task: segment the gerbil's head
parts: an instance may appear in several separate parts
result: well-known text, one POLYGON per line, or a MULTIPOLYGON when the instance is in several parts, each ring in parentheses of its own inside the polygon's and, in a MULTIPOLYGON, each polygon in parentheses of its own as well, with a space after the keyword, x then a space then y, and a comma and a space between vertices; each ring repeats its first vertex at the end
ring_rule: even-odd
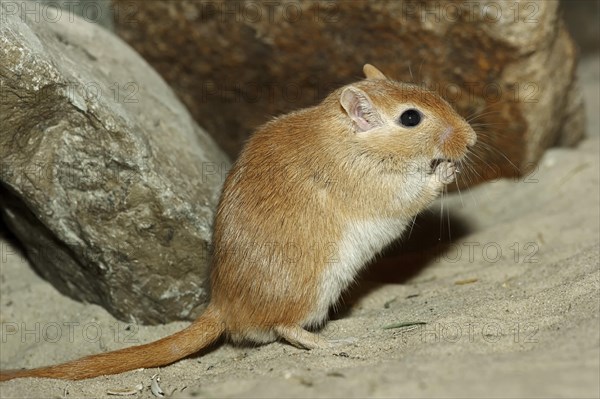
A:
POLYGON ((417 86, 389 80, 374 66, 366 64, 363 69, 366 76, 365 80, 343 87, 337 94, 349 126, 350 140, 372 155, 384 159, 393 158, 396 164, 414 163, 418 169, 433 169, 442 160, 460 161, 466 154, 469 147, 476 143, 476 134, 470 126, 445 100, 435 93, 417 86))

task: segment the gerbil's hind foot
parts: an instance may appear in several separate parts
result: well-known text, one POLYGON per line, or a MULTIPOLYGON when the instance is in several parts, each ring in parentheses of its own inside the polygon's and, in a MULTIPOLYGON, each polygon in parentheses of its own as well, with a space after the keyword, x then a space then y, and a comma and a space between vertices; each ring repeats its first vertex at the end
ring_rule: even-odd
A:
POLYGON ((313 349, 330 347, 330 343, 328 341, 317 334, 308 331, 299 326, 276 326, 275 330, 279 336, 291 344, 299 348, 306 349, 313 349))
POLYGON ((298 326, 279 326, 275 328, 278 335, 291 344, 302 349, 317 349, 337 347, 343 346, 356 343, 359 339, 353 338, 327 340, 317 334, 308 331, 298 326))

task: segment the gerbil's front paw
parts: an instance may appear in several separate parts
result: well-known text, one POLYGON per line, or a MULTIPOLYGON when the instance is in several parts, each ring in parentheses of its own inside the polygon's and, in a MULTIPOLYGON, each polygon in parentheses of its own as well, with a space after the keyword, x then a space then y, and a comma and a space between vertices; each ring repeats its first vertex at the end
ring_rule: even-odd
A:
POLYGON ((438 186, 450 184, 455 180, 457 169, 454 163, 449 161, 444 161, 437 164, 433 172, 432 178, 434 185, 438 186))

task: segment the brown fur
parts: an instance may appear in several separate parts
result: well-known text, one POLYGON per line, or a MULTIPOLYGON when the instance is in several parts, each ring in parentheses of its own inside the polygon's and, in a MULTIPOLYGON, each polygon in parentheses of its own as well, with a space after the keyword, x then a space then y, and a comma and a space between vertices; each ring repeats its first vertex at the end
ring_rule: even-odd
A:
POLYGON ((328 308, 355 276, 356 270, 392 238, 387 237, 380 245, 373 244, 380 233, 377 223, 398 223, 399 229, 430 203, 449 180, 440 176, 441 170, 455 171, 450 162, 435 170, 430 170, 431 160, 437 158, 459 160, 475 141, 475 132, 438 95, 413 86, 388 80, 374 67, 367 65, 364 69, 367 79, 334 91, 321 104, 276 118, 259 129, 248 142, 225 182, 216 217, 213 238, 214 250, 211 280, 211 302, 206 312, 185 330, 153 343, 88 357, 60 365, 36 369, 0 373, 0 380, 22 377, 77 379, 169 364, 206 347, 225 332, 235 341, 270 342, 280 337, 295 345, 310 348, 325 346, 328 342, 303 328, 318 327, 326 321, 328 308), (343 264, 345 242, 353 242, 353 234, 365 234, 371 244, 356 249, 355 269, 343 264), (425 115, 420 125, 410 128, 399 127, 399 115, 408 108, 418 108, 425 115), (362 223, 374 223, 373 239, 362 223))

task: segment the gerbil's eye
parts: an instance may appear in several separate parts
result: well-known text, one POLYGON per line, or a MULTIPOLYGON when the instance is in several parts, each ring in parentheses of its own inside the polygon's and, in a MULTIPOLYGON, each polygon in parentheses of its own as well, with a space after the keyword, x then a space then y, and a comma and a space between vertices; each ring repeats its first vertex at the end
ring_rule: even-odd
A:
POLYGON ((408 109, 401 114, 400 118, 400 122, 403 126, 408 127, 413 127, 418 125, 421 121, 421 113, 415 109, 408 109))

